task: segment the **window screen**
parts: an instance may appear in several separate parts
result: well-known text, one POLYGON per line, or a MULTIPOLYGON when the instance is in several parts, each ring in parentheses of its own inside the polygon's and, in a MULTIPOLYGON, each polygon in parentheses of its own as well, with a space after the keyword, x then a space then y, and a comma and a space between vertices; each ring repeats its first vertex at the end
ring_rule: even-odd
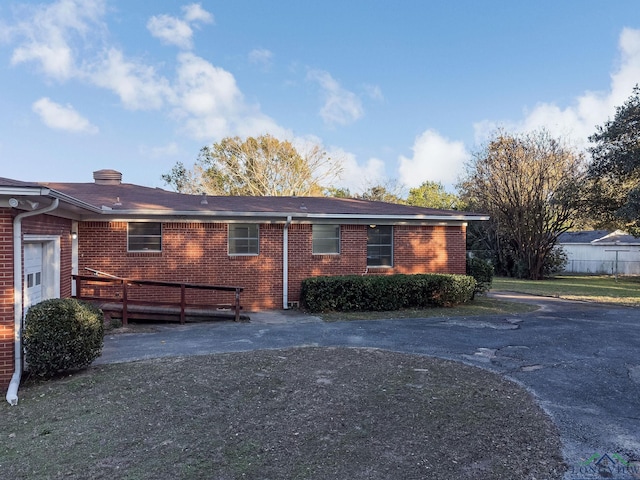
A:
POLYGON ((380 266, 393 266, 393 230, 392 226, 369 226, 367 236, 367 266, 373 267, 380 266))
POLYGON ((162 227, 160 222, 132 222, 128 224, 128 251, 161 251, 162 247, 162 227))
POLYGON ((259 228, 258 224, 229 224, 228 245, 228 250, 230 255, 257 255, 259 252, 259 228))
POLYGON ((313 254, 336 254, 340 253, 340 225, 314 225, 312 226, 313 246, 313 254))

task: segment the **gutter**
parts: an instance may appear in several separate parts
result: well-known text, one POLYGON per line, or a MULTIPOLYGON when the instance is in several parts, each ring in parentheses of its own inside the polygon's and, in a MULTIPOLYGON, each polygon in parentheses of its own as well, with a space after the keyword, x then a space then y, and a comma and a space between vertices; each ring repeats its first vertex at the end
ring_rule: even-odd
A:
POLYGON ((490 219, 488 215, 473 214, 431 215, 391 215, 369 214, 325 213, 271 212, 257 211, 253 212, 196 210, 144 209, 117 210, 104 206, 98 215, 87 215, 82 217, 82 221, 105 221, 105 217, 110 221, 130 221, 134 220, 151 221, 173 220, 194 221, 209 221, 213 220, 243 222, 248 220, 267 221, 274 223, 281 223, 283 218, 294 218, 298 221, 304 222, 323 221, 327 222, 344 221, 355 224, 385 223, 398 224, 406 223, 435 224, 448 224, 472 221, 485 221, 490 219))
POLYGON ((18 398, 17 394, 21 379, 22 373, 22 333, 23 301, 22 242, 22 220, 27 217, 33 216, 50 212, 58 208, 59 203, 59 199, 55 198, 50 205, 39 210, 22 212, 15 217, 13 223, 13 242, 14 282, 14 372, 7 391, 6 398, 10 405, 15 406, 18 402, 18 398))
POLYGON ((286 310, 288 309, 288 245, 288 232, 289 226, 292 221, 292 217, 293 216, 289 215, 284 225, 283 234, 283 300, 283 309, 286 310))

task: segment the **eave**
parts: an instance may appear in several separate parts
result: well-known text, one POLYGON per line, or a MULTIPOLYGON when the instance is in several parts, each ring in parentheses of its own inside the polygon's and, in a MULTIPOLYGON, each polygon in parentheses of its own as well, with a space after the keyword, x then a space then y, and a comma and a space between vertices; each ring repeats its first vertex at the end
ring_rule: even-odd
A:
POLYGON ((201 211, 159 210, 152 209, 140 210, 124 210, 102 209, 99 214, 83 215, 82 221, 152 221, 175 222, 185 221, 190 222, 214 222, 218 221, 231 222, 235 221, 269 223, 284 223, 291 221, 298 223, 337 223, 360 224, 397 224, 432 225, 456 225, 465 224, 469 221, 488 220, 489 216, 481 215, 400 215, 353 214, 330 214, 285 212, 250 212, 228 211, 201 211))

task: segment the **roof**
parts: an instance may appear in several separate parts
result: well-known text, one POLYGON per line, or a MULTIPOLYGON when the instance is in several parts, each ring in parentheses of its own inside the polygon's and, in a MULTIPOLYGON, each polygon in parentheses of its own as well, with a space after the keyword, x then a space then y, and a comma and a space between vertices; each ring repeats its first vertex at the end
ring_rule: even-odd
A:
POLYGON ((620 230, 617 230, 601 238, 593 241, 592 244, 597 245, 616 245, 620 244, 633 245, 640 245, 640 239, 620 230))
POLYGON ((640 244, 640 238, 637 238, 620 230, 613 231, 613 232, 606 230, 592 230, 588 231, 565 232, 561 234, 558 239, 558 244, 580 244, 603 245, 630 244, 640 244))
POLYGON ((593 241, 603 237, 610 233, 606 230, 591 230, 587 231, 563 232, 558 238, 558 243, 564 244, 571 243, 573 244, 578 243, 582 244, 589 243, 593 241))
POLYGON ((426 208, 357 199, 326 197, 300 197, 212 196, 184 194, 122 182, 117 177, 119 172, 104 170, 94 173, 95 182, 85 183, 65 183, 51 182, 29 183, 0 178, 0 195, 5 187, 21 187, 36 186, 48 189, 51 196, 75 204, 76 210, 84 206, 84 211, 79 214, 82 220, 123 218, 122 219, 140 218, 221 219, 256 217, 273 220, 286 221, 289 216, 298 221, 305 219, 316 221, 342 219, 353 221, 360 219, 369 223, 373 220, 407 221, 416 222, 424 221, 457 222, 473 220, 487 220, 487 216, 474 213, 426 208))

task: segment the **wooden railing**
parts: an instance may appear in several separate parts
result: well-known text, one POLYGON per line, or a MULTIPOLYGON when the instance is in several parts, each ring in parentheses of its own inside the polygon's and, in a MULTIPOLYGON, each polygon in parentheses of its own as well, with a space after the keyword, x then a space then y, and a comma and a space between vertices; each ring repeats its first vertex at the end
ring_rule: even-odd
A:
MULTIPOLYGON (((98 303, 103 309, 122 310, 122 325, 127 325, 133 307, 143 306, 148 307, 146 313, 150 318, 171 316, 174 309, 179 316, 180 323, 185 323, 186 317, 190 311, 198 311, 201 317, 209 312, 213 316, 221 310, 228 310, 234 313, 234 320, 239 322, 241 306, 240 301, 240 294, 244 287, 208 285, 112 277, 72 275, 75 285, 76 299, 98 303), (222 304, 187 303, 187 290, 216 291, 233 292, 233 301, 222 304), (158 292, 147 297, 139 291, 136 291, 136 299, 130 298, 130 291, 131 287, 158 287, 180 290, 180 300, 171 302, 149 298, 158 296, 158 292), (102 294, 100 286, 106 287, 110 295, 106 296, 102 294)), ((162 295, 165 299, 172 297, 169 295, 162 295)))

